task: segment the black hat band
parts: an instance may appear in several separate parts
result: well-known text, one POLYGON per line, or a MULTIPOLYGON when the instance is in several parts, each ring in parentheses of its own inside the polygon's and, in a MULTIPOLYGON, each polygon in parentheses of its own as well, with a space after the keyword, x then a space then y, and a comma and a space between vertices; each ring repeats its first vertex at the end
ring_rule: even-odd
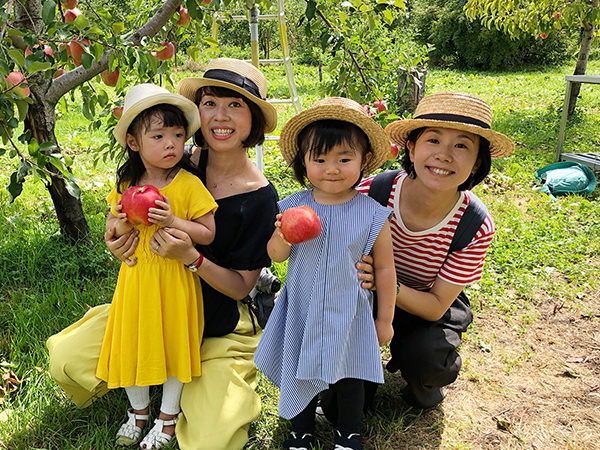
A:
POLYGON ((444 121, 455 122, 473 125, 478 126, 485 129, 489 129, 492 127, 490 125, 484 122, 477 119, 471 117, 454 114, 438 113, 432 113, 430 114, 425 114, 414 117, 414 119, 427 120, 435 120, 444 121))
POLYGON ((207 78, 226 82, 232 84, 241 88, 258 98, 265 100, 260 94, 259 88, 253 81, 248 78, 231 71, 222 69, 210 69, 204 73, 203 78, 207 78))

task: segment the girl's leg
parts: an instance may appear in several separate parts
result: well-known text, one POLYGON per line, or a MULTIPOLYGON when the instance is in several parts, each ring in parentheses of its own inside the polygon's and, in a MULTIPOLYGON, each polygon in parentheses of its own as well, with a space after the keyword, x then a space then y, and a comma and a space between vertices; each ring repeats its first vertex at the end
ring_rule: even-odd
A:
POLYGON ((120 428, 117 433, 117 444, 122 445, 131 445, 137 443, 141 436, 142 429, 148 420, 149 406, 149 386, 134 386, 126 387, 125 390, 132 408, 127 411, 128 419, 120 428))
POLYGON ((315 412, 317 405, 318 396, 315 396, 302 412, 290 420, 292 426, 292 430, 288 439, 284 441, 283 446, 286 449, 304 449, 308 450, 312 449, 314 428, 315 428, 315 412))
POLYGON ((365 397, 364 384, 363 380, 349 378, 340 380, 334 384, 333 390, 336 394, 337 406, 337 417, 336 430, 334 436, 334 443, 341 448, 347 448, 355 450, 362 450, 363 448, 360 435, 363 415, 363 409, 365 397))
POLYGON ((180 409, 180 400, 183 387, 183 383, 173 376, 168 376, 166 381, 162 384, 163 392, 159 416, 150 432, 146 435, 140 444, 141 449, 159 449, 165 446, 171 440, 175 433, 175 427, 180 409))

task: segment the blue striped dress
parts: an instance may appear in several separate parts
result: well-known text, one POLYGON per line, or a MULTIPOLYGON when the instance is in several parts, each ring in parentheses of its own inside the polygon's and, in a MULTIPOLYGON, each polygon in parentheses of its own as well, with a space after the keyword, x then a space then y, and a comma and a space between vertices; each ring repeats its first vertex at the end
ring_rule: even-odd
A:
POLYGON ((299 414, 317 394, 343 378, 356 378, 383 384, 383 371, 372 311, 372 292, 360 287, 355 264, 363 254, 368 254, 391 211, 370 198, 360 193, 345 203, 334 205, 324 205, 315 203, 311 189, 293 194, 278 203, 282 212, 292 207, 307 205, 314 209, 322 222, 322 231, 318 238, 292 246, 288 264, 286 281, 268 321, 254 357, 257 367, 280 389, 279 414, 284 418, 289 419, 299 414))

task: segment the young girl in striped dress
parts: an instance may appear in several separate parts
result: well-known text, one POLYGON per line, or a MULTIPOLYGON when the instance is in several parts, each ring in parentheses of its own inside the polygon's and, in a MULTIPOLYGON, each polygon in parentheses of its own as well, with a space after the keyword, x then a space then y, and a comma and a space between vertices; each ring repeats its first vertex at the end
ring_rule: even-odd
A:
POLYGON ((307 178, 313 188, 293 194, 278 203, 282 212, 292 207, 307 205, 317 212, 322 224, 321 234, 316 239, 292 245, 285 240, 281 232, 279 214, 275 223, 276 229, 268 244, 269 257, 281 263, 289 258, 286 282, 267 324, 255 355, 256 366, 280 389, 279 414, 292 422, 292 431, 283 446, 287 449, 312 449, 317 394, 331 387, 335 389, 340 410, 335 425, 334 441, 337 449, 363 449, 360 434, 364 397, 363 381, 383 383, 383 374, 379 346, 389 342, 393 334, 392 324, 396 284, 389 221, 390 210, 355 190, 363 175, 370 173, 385 161, 390 147, 382 128, 365 114, 358 103, 344 98, 329 98, 318 102, 290 120, 282 130, 280 144, 282 155, 293 168, 297 179, 304 186, 307 178), (379 310, 373 320, 372 293, 361 287, 354 264, 364 255, 373 252, 379 310))

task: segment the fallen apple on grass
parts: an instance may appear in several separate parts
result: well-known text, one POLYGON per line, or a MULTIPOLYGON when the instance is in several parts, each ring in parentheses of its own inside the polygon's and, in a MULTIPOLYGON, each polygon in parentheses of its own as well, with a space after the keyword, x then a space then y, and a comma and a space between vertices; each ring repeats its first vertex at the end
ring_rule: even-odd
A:
POLYGON ((135 225, 142 224, 149 226, 153 224, 148 219, 148 209, 158 207, 155 203, 156 200, 162 200, 163 198, 158 189, 151 185, 145 185, 141 186, 131 186, 123 192, 121 199, 122 212, 126 213, 128 221, 135 225))
POLYGON ((316 238, 320 233, 322 228, 321 223, 319 218, 313 209, 306 205, 287 209, 282 215, 280 220, 281 224, 281 231, 285 240, 292 244, 296 244, 316 238))

